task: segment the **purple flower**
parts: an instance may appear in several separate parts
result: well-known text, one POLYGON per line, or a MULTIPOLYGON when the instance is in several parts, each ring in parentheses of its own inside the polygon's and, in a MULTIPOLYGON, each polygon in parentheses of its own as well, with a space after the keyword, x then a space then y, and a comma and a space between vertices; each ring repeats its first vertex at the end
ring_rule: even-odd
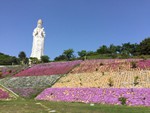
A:
POLYGON ((150 89, 146 88, 133 89, 121 88, 47 88, 40 94, 35 98, 38 100, 42 100, 57 101, 74 102, 94 103, 108 104, 112 104, 121 105, 122 103, 120 99, 121 98, 125 98, 125 103, 126 105, 135 106, 150 106, 150 89))
POLYGON ((1 88, 0 89, 0 99, 6 99, 10 98, 9 93, 5 91, 1 88))

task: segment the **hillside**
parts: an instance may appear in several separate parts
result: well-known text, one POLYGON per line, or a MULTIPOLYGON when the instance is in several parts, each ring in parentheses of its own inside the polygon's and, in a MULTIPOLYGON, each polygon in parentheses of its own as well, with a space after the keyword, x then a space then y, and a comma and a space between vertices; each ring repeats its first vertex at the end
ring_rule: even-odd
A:
POLYGON ((139 105, 150 106, 149 95, 150 82, 149 84, 150 77, 150 60, 136 59, 98 59, 96 60, 89 60, 81 61, 81 60, 65 62, 54 62, 42 64, 38 64, 20 71, 18 73, 14 74, 10 77, 5 77, 7 78, 0 79, 0 84, 8 88, 20 96, 26 98, 35 98, 39 100, 60 101, 73 102, 96 103, 115 104, 122 104, 120 98, 124 98, 127 100, 126 103, 128 105, 139 105), (141 91, 145 92, 145 95, 142 94, 138 95, 141 91), (107 91, 109 95, 104 95, 107 91), (143 95, 142 97, 139 95, 143 95))

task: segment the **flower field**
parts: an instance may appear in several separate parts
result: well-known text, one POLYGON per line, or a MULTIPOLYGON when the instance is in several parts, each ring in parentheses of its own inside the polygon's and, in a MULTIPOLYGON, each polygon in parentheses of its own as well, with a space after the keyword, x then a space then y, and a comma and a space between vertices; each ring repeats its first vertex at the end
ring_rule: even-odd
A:
POLYGON ((13 93, 2 86, 0 84, 0 100, 11 100, 17 98, 17 96, 13 93))
POLYGON ((57 79, 58 79, 62 76, 60 75, 53 75, 49 76, 35 76, 19 77, 9 77, 1 79, 0 80, 0 84, 1 84, 6 87, 8 88, 17 94, 22 97, 29 98, 33 97, 42 91, 46 88, 49 87, 57 81, 57 79))
POLYGON ((17 76, 15 77, 26 76, 37 76, 48 75, 52 75, 65 74, 67 73, 77 65, 80 64, 81 61, 79 59, 78 61, 62 62, 55 62, 44 64, 39 64, 32 67, 23 71, 22 71, 14 76, 17 76))
POLYGON ((5 67, 0 67, 0 77, 5 78, 3 77, 12 76, 23 70, 27 69, 29 67, 25 66, 13 66, 15 67, 11 66, 3 66, 5 67))
POLYGON ((100 59, 96 60, 75 61, 63 62, 55 62, 43 64, 34 65, 33 67, 25 69, 16 74, 12 77, 7 77, 0 80, 0 84, 8 88, 20 96, 26 98, 33 98, 37 95, 36 100, 40 100, 59 101, 72 102, 95 103, 108 104, 122 105, 137 106, 150 106, 150 90, 147 88, 150 88, 150 60, 134 59, 109 59, 105 60, 100 59))
POLYGON ((100 59, 96 60, 88 60, 81 62, 80 66, 77 67, 72 70, 71 73, 89 73, 97 71, 98 72, 106 72, 111 71, 109 72, 116 71, 121 71, 136 70, 142 70, 144 69, 149 70, 150 68, 150 60, 133 59, 109 59, 105 60, 100 59), (133 67, 133 63, 135 63, 134 66, 136 67, 133 67))
POLYGON ((62 77, 50 88, 45 89, 41 94, 36 97, 37 100, 62 101, 69 102, 76 102, 93 103, 110 104, 136 106, 150 106, 150 88, 150 81, 150 60, 132 59, 124 59, 119 60, 119 59, 114 60, 108 59, 110 60, 89 60, 81 62, 81 64, 70 71, 70 73, 63 77, 62 77))
POLYGON ((150 70, 135 70, 133 71, 129 71, 111 72, 101 72, 83 73, 71 74, 71 73, 66 76, 63 77, 58 80, 52 87, 55 88, 61 88, 66 87, 71 88, 78 87, 82 87, 87 88, 85 87, 106 88, 110 88, 109 83, 110 78, 112 81, 113 82, 111 87, 114 88, 142 88, 142 87, 146 88, 150 88, 150 70), (135 84, 135 78, 138 77, 137 82, 136 86, 135 84))
POLYGON ((109 104, 123 105, 136 106, 150 106, 150 89, 143 88, 139 89, 128 89, 106 88, 105 89, 99 88, 46 88, 41 94, 36 97, 37 100, 42 100, 57 101, 74 102, 94 103, 109 104))
POLYGON ((46 88, 9 88, 10 90, 14 92, 21 97, 26 98, 33 98, 45 89, 46 88))
POLYGON ((140 69, 150 69, 150 60, 142 60, 137 63, 139 64, 137 64, 140 69))
POLYGON ((61 88, 65 87, 72 88, 82 87, 87 88, 85 87, 105 88, 109 88, 110 86, 110 81, 111 83, 111 87, 116 88, 150 88, 150 60, 130 59, 118 59, 114 60, 108 59, 110 60, 89 60, 81 62, 80 66, 74 68, 67 76, 63 77, 56 83, 51 87, 56 88, 61 88))
POLYGON ((0 101, 2 99, 6 99, 10 98, 9 93, 5 91, 1 88, 0 89, 0 101))
POLYGON ((39 88, 49 87, 56 82, 56 80, 60 78, 62 76, 60 75, 52 75, 50 76, 36 76, 20 77, 10 77, 2 79, 0 79, 0 84, 1 84, 6 87, 9 88, 37 88, 41 87, 39 88))

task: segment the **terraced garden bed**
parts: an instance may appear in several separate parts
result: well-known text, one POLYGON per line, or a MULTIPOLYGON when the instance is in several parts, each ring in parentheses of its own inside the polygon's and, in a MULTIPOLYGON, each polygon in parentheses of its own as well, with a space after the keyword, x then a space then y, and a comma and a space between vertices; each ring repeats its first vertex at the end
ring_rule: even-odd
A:
POLYGON ((9 77, 2 79, 0 79, 0 84, 1 84, 6 87, 8 88, 20 96, 26 98, 32 98, 38 94, 46 88, 48 87, 52 87, 50 86, 52 85, 63 75, 53 75, 49 76, 36 76, 20 77, 9 77))
POLYGON ((40 94, 35 98, 38 100, 42 100, 55 101, 60 102, 58 101, 71 102, 75 102, 92 103, 108 104, 119 105, 137 106, 150 106, 150 89, 143 88, 137 89, 132 88, 130 89, 122 88, 124 89, 110 88, 103 88, 105 89, 99 88, 47 88, 40 94))

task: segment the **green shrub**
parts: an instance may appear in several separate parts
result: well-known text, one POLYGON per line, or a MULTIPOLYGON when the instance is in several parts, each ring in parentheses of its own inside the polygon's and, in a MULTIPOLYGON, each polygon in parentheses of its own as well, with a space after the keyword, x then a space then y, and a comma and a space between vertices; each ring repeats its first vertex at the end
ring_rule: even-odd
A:
POLYGON ((134 78, 134 86, 138 85, 140 83, 138 81, 139 77, 137 76, 135 77, 134 78))
POLYGON ((120 101, 122 105, 126 105, 126 100, 128 100, 124 97, 120 97, 119 100, 120 101))
POLYGON ((98 68, 96 68, 96 71, 98 71, 98 68))
POLYGON ((102 75, 105 75, 104 71, 103 73, 102 71, 102 75))
POLYGON ((137 66, 136 62, 131 62, 131 68, 137 68, 137 66))
POLYGON ((105 64, 101 63, 100 62, 100 66, 103 66, 105 64))
POLYGON ((111 88, 113 86, 114 82, 111 77, 110 79, 109 77, 108 82, 108 84, 111 88))

